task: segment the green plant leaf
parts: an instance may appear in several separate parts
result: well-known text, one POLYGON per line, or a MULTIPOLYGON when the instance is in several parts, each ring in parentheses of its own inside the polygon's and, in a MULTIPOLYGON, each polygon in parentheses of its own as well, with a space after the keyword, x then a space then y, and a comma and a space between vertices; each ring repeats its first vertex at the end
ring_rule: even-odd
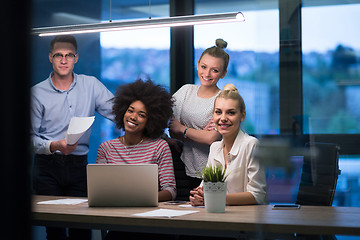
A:
POLYGON ((206 182, 225 182, 226 179, 228 175, 225 175, 226 169, 226 168, 223 169, 221 165, 217 165, 219 166, 208 166, 204 167, 201 171, 201 176, 205 183, 206 182))

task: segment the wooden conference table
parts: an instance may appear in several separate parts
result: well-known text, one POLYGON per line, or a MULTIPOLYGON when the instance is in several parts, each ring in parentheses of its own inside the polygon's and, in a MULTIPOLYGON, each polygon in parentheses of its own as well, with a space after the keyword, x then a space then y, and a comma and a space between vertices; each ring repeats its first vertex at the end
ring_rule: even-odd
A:
POLYGON ((226 213, 207 213, 204 208, 183 208, 175 205, 165 205, 161 202, 158 207, 88 207, 87 202, 75 205, 50 205, 36 204, 40 201, 60 199, 66 197, 42 196, 33 196, 32 213, 33 225, 85 228, 96 229, 119 230, 142 232, 163 233, 182 234, 212 236, 241 236, 245 232, 252 232, 256 234, 263 233, 283 233, 345 235, 360 235, 360 208, 350 207, 331 207, 303 206, 298 210, 272 210, 272 205, 232 206, 226 206, 226 213), (183 210, 197 210, 200 212, 182 216, 170 218, 148 217, 137 217, 132 215, 158 209, 160 208, 183 210))

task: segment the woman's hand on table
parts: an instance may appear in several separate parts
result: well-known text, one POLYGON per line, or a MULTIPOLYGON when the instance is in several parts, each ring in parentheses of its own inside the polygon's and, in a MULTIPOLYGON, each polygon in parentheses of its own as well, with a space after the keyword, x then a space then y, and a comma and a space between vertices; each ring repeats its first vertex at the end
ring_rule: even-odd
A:
POLYGON ((193 206, 197 206, 204 205, 204 196, 203 187, 198 187, 190 191, 190 195, 189 200, 190 198, 190 204, 193 206))

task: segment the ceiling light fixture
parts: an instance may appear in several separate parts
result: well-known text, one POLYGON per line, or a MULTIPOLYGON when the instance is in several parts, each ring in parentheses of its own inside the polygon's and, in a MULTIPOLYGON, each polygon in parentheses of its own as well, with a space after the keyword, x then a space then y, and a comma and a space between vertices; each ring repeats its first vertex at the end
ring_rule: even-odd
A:
POLYGON ((143 20, 134 20, 114 21, 98 23, 88 24, 71 25, 50 27, 33 28, 31 32, 36 35, 43 36, 49 36, 71 34, 90 33, 112 31, 129 30, 149 28, 170 27, 186 26, 191 25, 204 24, 217 23, 234 22, 238 21, 241 22, 245 21, 244 15, 240 12, 236 12, 234 13, 221 13, 217 14, 195 15, 181 16, 162 18, 151 18, 143 20))

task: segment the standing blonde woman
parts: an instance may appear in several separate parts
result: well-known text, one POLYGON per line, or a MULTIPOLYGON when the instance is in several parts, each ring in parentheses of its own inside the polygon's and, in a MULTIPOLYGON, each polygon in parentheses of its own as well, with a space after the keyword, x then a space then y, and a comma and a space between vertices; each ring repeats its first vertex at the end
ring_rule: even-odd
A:
POLYGON ((181 159, 185 165, 186 174, 190 179, 189 188, 192 189, 198 186, 201 182, 199 175, 200 169, 206 165, 210 146, 213 142, 221 138, 220 134, 213 128, 212 116, 214 103, 216 97, 220 91, 217 85, 218 81, 226 76, 229 59, 229 55, 223 50, 227 47, 227 42, 221 39, 216 39, 216 45, 205 50, 202 54, 197 64, 198 75, 201 85, 187 84, 180 88, 173 96, 175 100, 174 112, 174 116, 170 121, 169 128, 171 137, 184 141, 183 149, 181 159))
MULTIPOLYGON (((215 100, 213 115, 214 123, 218 132, 222 135, 222 140, 213 143, 210 148, 210 152, 207 165, 216 166, 220 165, 225 168, 228 175, 227 182, 227 186, 226 205, 233 205, 267 204, 265 170, 253 156, 254 149, 258 143, 257 139, 249 135, 241 130, 241 124, 246 117, 245 104, 243 99, 233 84, 227 84, 215 100)), ((191 191, 190 201, 192 205, 204 205, 204 198, 202 186, 191 191)))

